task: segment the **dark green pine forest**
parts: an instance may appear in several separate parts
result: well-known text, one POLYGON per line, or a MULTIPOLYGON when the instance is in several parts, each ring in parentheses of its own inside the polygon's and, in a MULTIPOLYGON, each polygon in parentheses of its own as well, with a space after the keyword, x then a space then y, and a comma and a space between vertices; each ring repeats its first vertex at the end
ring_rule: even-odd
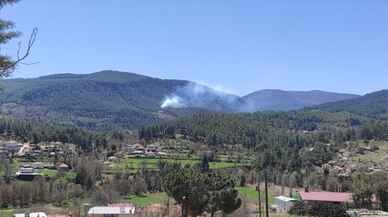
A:
POLYGON ((27 79, 5 79, 0 82, 0 110, 2 114, 24 119, 34 119, 70 125, 96 131, 107 131, 130 128, 134 130, 143 126, 165 121, 192 114, 199 111, 236 112, 246 112, 272 110, 294 110, 329 102, 355 98, 358 95, 333 93, 320 91, 309 91, 303 92, 275 90, 263 90, 241 97, 221 92, 206 86, 183 80, 160 79, 132 73, 113 71, 101 71, 96 73, 86 74, 59 74, 27 79), (186 107, 182 108, 160 108, 166 98, 173 95, 177 95, 184 100, 186 107))
POLYGON ((145 141, 163 138, 175 138, 176 134, 197 142, 204 142, 214 149, 236 145, 255 154, 256 161, 258 168, 269 168, 280 173, 285 172, 290 173, 295 172, 299 173, 307 168, 320 167, 334 158, 339 149, 344 148, 346 143, 359 141, 388 140, 388 123, 387 114, 388 100, 387 96, 388 91, 384 90, 351 100, 328 104, 298 111, 284 112, 265 112, 230 114, 214 113, 199 113, 170 122, 142 128, 139 132, 139 137, 145 141))

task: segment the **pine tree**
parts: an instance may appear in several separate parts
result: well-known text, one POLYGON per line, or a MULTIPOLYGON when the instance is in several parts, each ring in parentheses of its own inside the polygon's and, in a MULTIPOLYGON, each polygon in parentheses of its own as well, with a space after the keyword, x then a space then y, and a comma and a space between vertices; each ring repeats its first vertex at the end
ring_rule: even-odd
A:
MULTIPOLYGON (((23 64, 23 61, 30 55, 32 46, 34 45, 37 33, 37 29, 35 27, 31 35, 26 48, 23 54, 21 52, 20 44, 17 50, 17 55, 16 59, 11 58, 11 57, 0 54, 0 77, 6 77, 10 75, 15 69, 18 64, 23 64)), ((20 32, 11 30, 15 27, 14 22, 11 21, 0 19, 0 46, 6 44, 12 39, 19 36, 20 32)), ((17 0, 0 0, 0 11, 7 5, 11 5, 19 1, 17 0)))

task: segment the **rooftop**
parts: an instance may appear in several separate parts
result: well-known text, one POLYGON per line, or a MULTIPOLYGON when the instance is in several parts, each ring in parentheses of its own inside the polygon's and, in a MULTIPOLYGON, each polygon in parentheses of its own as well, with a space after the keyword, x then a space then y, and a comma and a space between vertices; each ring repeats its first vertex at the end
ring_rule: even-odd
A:
POLYGON ((41 212, 31 212, 33 213, 29 213, 28 215, 24 214, 26 213, 14 214, 14 217, 27 217, 25 216, 34 217, 47 217, 47 215, 45 213, 41 212))
POLYGON ((289 197, 283 196, 278 196, 276 197, 275 198, 275 199, 279 199, 277 200, 288 202, 293 201, 297 201, 297 199, 289 197))
POLYGON ((321 191, 323 192, 301 192, 299 193, 302 200, 305 201, 312 201, 331 202, 352 202, 352 195, 351 193, 337 192, 325 192, 321 191))
POLYGON ((125 215, 134 214, 135 210, 135 207, 115 207, 111 206, 107 207, 103 206, 98 206, 100 207, 95 207, 91 208, 88 212, 89 215, 125 215))
POLYGON ((124 207, 124 208, 126 207, 131 208, 135 208, 135 206, 133 204, 129 203, 113 203, 115 204, 110 204, 107 206, 112 207, 124 207))

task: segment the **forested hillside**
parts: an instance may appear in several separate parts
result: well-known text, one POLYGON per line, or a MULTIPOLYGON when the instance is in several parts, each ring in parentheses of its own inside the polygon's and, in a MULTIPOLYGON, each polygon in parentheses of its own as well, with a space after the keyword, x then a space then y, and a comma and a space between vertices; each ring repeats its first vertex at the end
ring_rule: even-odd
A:
POLYGON ((357 139, 386 139, 388 133, 386 116, 388 115, 388 91, 384 90, 376 92, 357 98, 334 103, 330 103, 319 106, 298 111, 286 112, 263 112, 236 114, 208 113, 199 113, 192 116, 179 119, 165 124, 157 125, 145 128, 141 131, 140 136, 146 139, 162 136, 172 136, 176 133, 182 134, 187 136, 194 140, 201 140, 206 142, 211 145, 236 144, 242 144, 247 147, 261 147, 259 145, 283 143, 283 145, 289 145, 293 143, 304 143, 312 145, 318 142, 324 143, 337 142, 342 142, 357 139))
POLYGON ((260 110, 287 110, 300 108, 321 103, 341 100, 354 97, 356 95, 329 93, 320 91, 304 92, 296 92, 280 91, 282 94, 269 94, 262 92, 256 92, 245 97, 241 97, 225 93, 190 81, 161 79, 131 73, 115 71, 102 71, 90 74, 58 74, 29 79, 7 79, 1 81, 0 108, 2 113, 19 118, 37 119, 52 122, 73 125, 86 129, 104 131, 123 129, 136 129, 140 127, 191 114, 198 111, 237 112, 250 112, 260 110))
POLYGON ((50 121, 60 122, 68 124, 73 124, 82 128, 104 130, 118 128, 133 128, 155 122, 174 113, 170 112, 165 114, 160 114, 159 110, 163 97, 167 94, 174 91, 177 87, 186 85, 188 81, 168 80, 157 79, 130 73, 110 71, 104 71, 96 73, 82 75, 68 74, 64 74, 48 76, 32 79, 15 79, 2 81, 3 91, 0 95, 1 107, 3 113, 22 118, 37 118, 50 121))
POLYGON ((374 92, 358 98, 325 104, 312 108, 318 110, 334 112, 341 111, 346 111, 351 112, 357 114, 365 115, 370 117, 388 119, 388 90, 383 90, 374 92))
MULTIPOLYGON (((261 145, 279 143, 285 142, 285 145, 295 142, 300 142, 308 144, 313 144, 317 142, 330 142, 333 138, 337 141, 345 141, 352 138, 362 138, 367 135, 363 128, 372 125, 383 125, 387 123, 358 115, 345 112, 339 112, 335 113, 315 111, 302 111, 300 112, 260 112, 249 114, 231 114, 209 113, 199 113, 195 114, 190 117, 181 118, 176 121, 144 128, 140 132, 140 136, 145 139, 169 136, 173 136, 177 133, 187 136, 194 140, 200 140, 212 145, 235 144, 241 144, 247 147, 255 148, 261 145)), ((384 137, 384 129, 376 130, 373 136, 380 137, 384 137)))
POLYGON ((91 150, 93 146, 104 146, 107 144, 106 137, 102 134, 97 134, 93 133, 77 128, 65 126, 50 124, 39 121, 34 121, 20 120, 4 116, 0 116, 0 134, 1 138, 5 139, 9 139, 16 140, 22 142, 28 142, 36 144, 42 142, 58 142, 76 144, 81 148, 85 150, 91 150))
POLYGON ((355 98, 360 96, 352 94, 345 94, 329 92, 321 91, 317 90, 311 91, 289 91, 270 89, 254 92, 243 97, 243 101, 244 100, 249 103, 253 107, 255 111, 270 111, 268 110, 277 111, 283 111, 300 109, 305 107, 317 105, 325 103, 333 102, 355 98))
POLYGON ((300 171, 307 166, 320 167, 334 158, 339 149, 343 148, 350 142, 380 140, 388 140, 388 121, 371 117, 364 113, 356 114, 348 112, 330 112, 314 110, 307 111, 283 112, 258 112, 250 114, 197 113, 190 117, 182 118, 168 123, 156 125, 142 129, 139 134, 141 139, 150 140, 168 137, 173 138, 178 135, 190 140, 205 143, 215 149, 219 147, 242 147, 251 151, 256 151, 258 167, 266 168, 270 167, 280 173, 285 172, 300 171))

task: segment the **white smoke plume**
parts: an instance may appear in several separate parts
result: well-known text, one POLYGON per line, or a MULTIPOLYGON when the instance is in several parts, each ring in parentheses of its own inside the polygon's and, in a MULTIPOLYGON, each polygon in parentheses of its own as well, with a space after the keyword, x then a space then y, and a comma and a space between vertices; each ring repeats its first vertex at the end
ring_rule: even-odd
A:
POLYGON ((160 104, 162 109, 169 108, 183 108, 187 107, 196 108, 202 108, 217 111, 242 111, 245 106, 240 97, 227 93, 223 91, 219 90, 221 88, 211 88, 206 85, 198 84, 191 82, 186 85, 178 88, 177 88, 175 92, 165 97, 164 101, 160 104))
POLYGON ((161 108, 183 108, 187 106, 184 104, 182 99, 178 96, 170 96, 165 99, 161 105, 161 108))

